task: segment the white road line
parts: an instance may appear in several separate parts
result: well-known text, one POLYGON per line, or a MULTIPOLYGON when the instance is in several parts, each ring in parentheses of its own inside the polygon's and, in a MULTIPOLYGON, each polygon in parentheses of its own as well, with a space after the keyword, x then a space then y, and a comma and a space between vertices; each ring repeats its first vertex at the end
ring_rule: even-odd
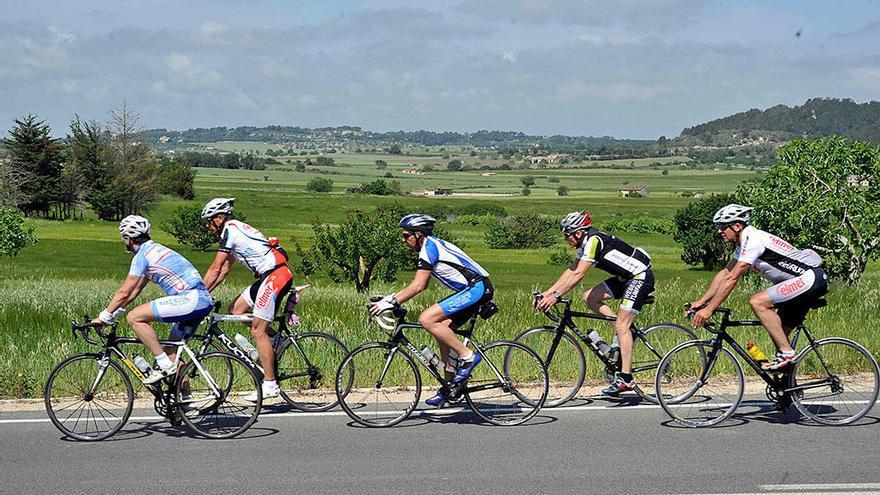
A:
POLYGON ((820 483, 816 484, 792 484, 770 485, 760 485, 759 488, 765 491, 799 491, 810 490, 813 494, 812 490, 880 490, 880 483, 820 483))
MULTIPOLYGON (((805 493, 811 495, 880 495, 880 491, 863 491, 814 491, 800 492, 796 491, 790 492, 777 492, 780 493, 805 493)), ((768 492, 719 492, 714 493, 692 494, 678 494, 681 495, 768 495, 768 492)))

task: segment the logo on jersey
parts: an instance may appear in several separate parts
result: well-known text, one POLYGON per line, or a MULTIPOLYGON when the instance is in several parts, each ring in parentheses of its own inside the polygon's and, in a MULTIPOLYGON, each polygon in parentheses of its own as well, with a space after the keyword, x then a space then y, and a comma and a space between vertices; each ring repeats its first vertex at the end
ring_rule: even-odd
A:
POLYGON ((792 251, 796 250, 794 247, 783 240, 775 236, 770 236, 771 242, 776 245, 790 251, 792 251))
POLYGON ((793 273, 800 274, 804 273, 805 269, 798 265, 791 262, 783 261, 777 263, 779 267, 793 273))
POLYGON ((794 279, 791 283, 787 283, 779 287, 778 293, 783 296, 787 296, 792 295, 798 293, 802 289, 806 287, 806 282, 802 278, 794 279))

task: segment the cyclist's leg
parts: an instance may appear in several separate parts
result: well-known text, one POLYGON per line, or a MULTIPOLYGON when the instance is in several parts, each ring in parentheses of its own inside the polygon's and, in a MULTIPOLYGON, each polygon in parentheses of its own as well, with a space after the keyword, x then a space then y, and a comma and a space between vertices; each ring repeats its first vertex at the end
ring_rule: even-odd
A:
POLYGON ((453 350, 460 356, 466 355, 471 352, 458 338, 454 333, 452 329, 452 321, 444 312, 439 303, 435 303, 423 312, 419 318, 419 322, 437 341, 441 349, 441 354, 445 349, 446 353, 445 358, 448 359, 448 353, 449 349, 453 350))
POLYGON ((151 353, 154 357, 160 355, 165 352, 160 344, 155 330, 152 328, 151 323, 157 320, 152 307, 153 303, 152 302, 139 305, 127 314, 126 319, 128 323, 138 338, 151 353))
POLYGON ((598 284, 583 294, 583 299, 587 306, 594 312, 608 316, 614 316, 614 311, 604 302, 610 299, 615 299, 613 290, 609 287, 608 283, 615 284, 618 280, 613 277, 598 284))
POLYGON ((254 318, 251 327, 251 333, 255 341, 257 349, 264 371, 265 380, 270 381, 275 380, 274 360, 274 350, 267 331, 269 324, 273 321, 277 306, 289 291, 292 285, 292 274, 286 266, 282 266, 263 278, 257 288, 256 292, 249 292, 250 300, 249 302, 253 308, 254 318))
POLYGON ((751 297, 749 302, 754 312, 768 332, 778 350, 782 352, 791 353, 792 349, 787 336, 791 329, 802 323, 809 309, 810 303, 827 292, 826 276, 821 269, 816 268, 807 271, 797 277, 784 281, 756 294, 751 297), (787 332, 784 327, 789 327, 787 332))
POLYGON ((631 375, 633 340, 631 329, 635 318, 640 312, 647 298, 654 290, 654 276, 650 269, 625 282, 623 292, 620 297, 622 300, 614 324, 614 328, 619 340, 621 353, 621 374, 631 375))
POLYGON ((790 344, 787 337, 787 333, 783 328, 782 320, 776 311, 776 307, 769 293, 765 290, 755 294, 749 299, 749 303, 754 313, 768 332, 774 344, 778 350, 787 353, 792 351, 790 344))

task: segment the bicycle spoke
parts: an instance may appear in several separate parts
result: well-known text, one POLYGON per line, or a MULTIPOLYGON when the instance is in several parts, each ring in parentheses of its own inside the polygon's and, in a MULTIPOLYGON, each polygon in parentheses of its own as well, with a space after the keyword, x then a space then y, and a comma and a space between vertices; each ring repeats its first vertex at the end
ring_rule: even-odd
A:
POLYGON ((343 362, 337 374, 337 395, 343 408, 352 419, 365 426, 378 427, 391 426, 407 418, 416 407, 420 390, 420 378, 414 362, 404 351, 398 350, 389 361, 389 349, 382 344, 372 344, 356 349, 343 362), (339 390, 340 385, 346 387, 351 386, 350 390, 339 390), (379 379, 383 376, 381 385, 377 386, 379 379))

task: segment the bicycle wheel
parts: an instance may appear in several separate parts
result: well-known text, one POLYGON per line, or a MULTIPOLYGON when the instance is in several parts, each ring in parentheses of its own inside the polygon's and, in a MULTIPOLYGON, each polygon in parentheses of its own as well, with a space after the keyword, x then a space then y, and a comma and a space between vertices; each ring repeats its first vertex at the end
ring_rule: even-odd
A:
POLYGON ((483 355, 483 362, 474 369, 465 389, 465 398, 471 409, 479 416, 492 424, 506 426, 524 423, 538 413, 547 398, 549 386, 548 374, 541 358, 533 350, 518 342, 498 341, 489 344, 477 351, 483 355))
POLYGON ((305 411, 325 411, 334 407, 339 402, 334 387, 336 374, 343 359, 348 355, 348 351, 342 343, 331 335, 320 333, 305 333, 297 335, 295 344, 289 338, 284 340, 277 354, 277 367, 276 372, 283 399, 293 407, 305 411))
POLYGON ((336 376, 336 390, 340 405, 352 420, 367 427, 389 427, 399 423, 411 415, 418 403, 421 390, 421 379, 414 360, 405 352, 392 344, 381 342, 374 342, 360 346, 350 353, 342 362, 336 376))
POLYGON ((793 365, 790 384, 792 400, 797 409, 805 416, 821 424, 828 425, 843 425, 852 423, 863 417, 873 406, 877 400, 880 375, 877 362, 865 348, 858 344, 849 340, 840 338, 827 338, 815 341, 814 345, 804 350, 793 365))
POLYGON ((59 364, 51 373, 48 379, 44 393, 44 400, 47 412, 53 424, 68 437, 82 441, 96 441, 106 439, 118 432, 126 423, 132 411, 134 396, 130 380, 120 365, 110 359, 102 373, 100 356, 96 354, 83 354, 68 358, 59 364))
POLYGON ((179 417, 192 431, 207 438, 218 439, 232 438, 244 432, 253 424, 260 412, 262 399, 261 381, 257 374, 238 357, 227 353, 209 353, 187 363, 179 373, 180 377, 188 377, 188 380, 178 379, 175 385, 175 403, 179 406, 187 404, 193 409, 188 412, 179 407, 179 417), (245 401, 245 395, 257 390, 257 402, 245 401))
POLYGON ((663 410, 674 420, 681 425, 691 427, 706 427, 720 423, 732 415, 740 404, 744 391, 744 380, 742 367, 731 352, 724 348, 720 348, 715 353, 711 343, 707 341, 692 341, 680 345, 672 350, 661 360, 656 380, 656 395, 663 410))
MULTIPOLYGON (((534 351, 542 360, 547 370, 550 386, 544 407, 555 407, 565 403, 575 396, 583 384, 585 377, 586 365, 583 347, 567 332, 558 332, 555 328, 544 326, 526 330, 513 340, 525 345, 534 351)), ((507 363, 505 360, 505 373, 508 374, 507 363)))
POLYGON ((635 391, 641 398, 655 404, 659 402, 654 394, 656 373, 659 363, 670 350, 683 343, 696 340, 696 336, 689 330, 679 325, 670 323, 660 323, 641 330, 641 336, 634 338, 632 358, 632 374, 636 386, 635 391))

